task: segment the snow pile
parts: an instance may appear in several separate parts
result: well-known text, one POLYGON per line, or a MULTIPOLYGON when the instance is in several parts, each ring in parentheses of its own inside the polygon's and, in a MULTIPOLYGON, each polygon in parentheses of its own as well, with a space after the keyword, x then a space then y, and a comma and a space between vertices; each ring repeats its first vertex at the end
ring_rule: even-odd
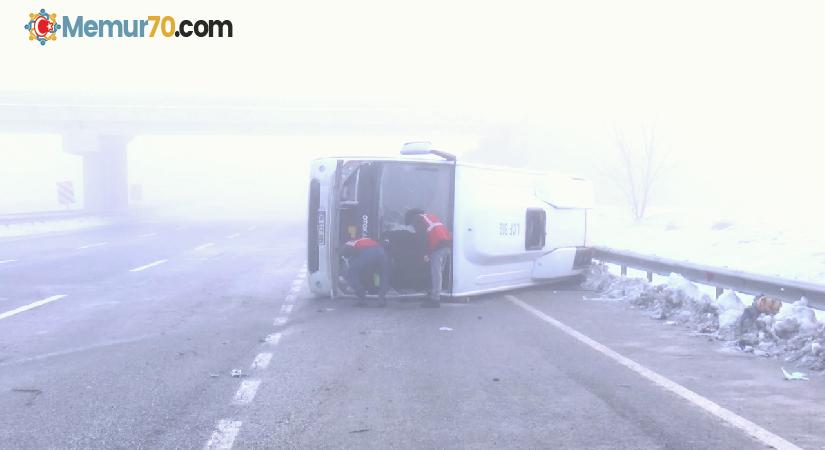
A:
POLYGON ((48 220, 40 222, 28 222, 0 225, 0 238, 13 237, 18 237, 68 231, 72 231, 89 228, 111 225, 112 220, 108 218, 93 216, 76 218, 48 220))
POLYGON ((718 313, 718 328, 717 332, 718 336, 728 339, 734 339, 738 324, 744 312, 747 307, 733 291, 725 291, 716 301, 716 305, 718 313))
POLYGON ((635 308, 641 309, 652 318, 674 324, 680 324, 700 334, 711 336, 747 352, 762 356, 775 356, 813 370, 825 370, 825 324, 817 320, 815 313, 804 298, 792 304, 783 304, 776 315, 760 312, 759 298, 754 299, 753 305, 746 305, 733 291, 725 291, 716 301, 701 292, 697 286, 679 275, 672 273, 664 284, 654 285, 642 279, 621 277, 610 274, 606 266, 599 264, 590 267, 582 287, 586 289, 600 291, 603 298, 626 302, 635 308))

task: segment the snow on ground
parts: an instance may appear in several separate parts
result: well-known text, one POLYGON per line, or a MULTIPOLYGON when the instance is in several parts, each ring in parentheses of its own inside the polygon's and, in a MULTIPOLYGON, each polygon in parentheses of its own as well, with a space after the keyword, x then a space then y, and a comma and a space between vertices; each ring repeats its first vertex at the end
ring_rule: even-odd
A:
POLYGON ((0 238, 18 237, 36 235, 47 233, 72 231, 89 228, 110 225, 113 220, 100 217, 83 217, 79 218, 56 220, 50 220, 42 222, 33 222, 6 224, 0 224, 0 238))
POLYGON ((765 357, 775 357, 808 369, 820 371, 825 370, 825 324, 817 319, 815 310, 809 307, 804 299, 791 304, 782 304, 780 310, 768 312, 764 302, 744 300, 734 292, 727 291, 716 300, 693 283, 674 273, 660 282, 649 283, 646 279, 617 276, 611 273, 607 265, 591 265, 582 288, 598 292, 597 296, 585 296, 584 300, 621 301, 633 308, 641 309, 648 316, 669 325, 682 325, 696 334, 710 337, 741 351, 765 357))
POLYGON ((758 212, 714 211, 686 209, 653 210, 641 223, 636 223, 627 216, 626 209, 614 207, 601 207, 590 211, 588 217, 588 244, 633 251, 678 260, 683 260, 767 275, 825 284, 825 219, 804 211, 781 211, 766 203, 764 210, 758 212))

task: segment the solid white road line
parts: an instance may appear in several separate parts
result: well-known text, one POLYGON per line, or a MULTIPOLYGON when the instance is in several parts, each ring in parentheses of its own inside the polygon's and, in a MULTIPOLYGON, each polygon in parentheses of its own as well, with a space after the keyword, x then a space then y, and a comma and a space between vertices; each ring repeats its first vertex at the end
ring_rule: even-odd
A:
POLYGON ((15 259, 9 259, 5 260, 0 260, 0 264, 5 264, 18 261, 15 259))
POLYGON ((158 234, 154 232, 152 233, 148 233, 140 235, 139 236, 139 237, 144 238, 148 237, 152 237, 158 234))
POLYGON ((232 448, 235 439, 242 424, 242 421, 233 421, 226 419, 222 419, 217 422, 216 427, 209 440, 204 447, 205 450, 228 450, 232 448))
POLYGON ((511 302, 544 321, 552 325, 561 331, 636 373, 662 388, 684 399, 703 410, 751 436, 766 445, 778 449, 800 449, 796 445, 698 394, 616 352, 559 321, 512 295, 507 295, 506 298, 511 302))
POLYGON ((261 380, 252 379, 248 380, 243 380, 240 385, 233 398, 232 403, 238 405, 249 404, 254 398, 261 383, 261 380))
POLYGON ((274 333, 269 335, 265 338, 265 342, 273 346, 277 345, 279 342, 281 338, 281 333, 274 333))
POLYGON ((163 259, 148 264, 131 269, 130 272, 139 272, 147 269, 164 263, 168 261, 169 260, 163 259))
POLYGON ((201 250, 214 246, 215 244, 210 242, 210 243, 203 244, 198 246, 193 249, 197 251, 201 250))
POLYGON ((287 317, 283 316, 279 316, 274 319, 273 325, 276 326, 283 326, 287 323, 288 319, 287 317))
POLYGON ((281 313, 284 314, 289 314, 292 312, 294 305, 288 304, 283 304, 281 308, 281 313))
POLYGON ((59 295, 54 295, 44 299, 28 304, 6 312, 0 314, 0 320, 7 318, 32 309, 61 299, 67 296, 64 294, 59 295))
POLYGON ((253 361, 251 365, 251 369, 266 369, 270 363, 273 356, 273 353, 259 353, 253 361))
POLYGON ((228 235, 227 238, 230 239, 234 239, 241 235, 239 234, 241 233, 233 233, 235 234, 228 235))

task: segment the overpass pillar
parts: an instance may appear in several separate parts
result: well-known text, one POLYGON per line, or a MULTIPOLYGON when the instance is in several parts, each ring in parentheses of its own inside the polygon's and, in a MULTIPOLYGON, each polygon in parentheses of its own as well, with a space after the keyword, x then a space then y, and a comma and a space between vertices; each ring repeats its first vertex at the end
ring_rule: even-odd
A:
POLYGON ((92 212, 113 212, 128 208, 128 169, 127 146, 131 136, 115 135, 74 134, 64 136, 64 150, 71 153, 77 154, 83 157, 83 184, 84 210, 92 212))

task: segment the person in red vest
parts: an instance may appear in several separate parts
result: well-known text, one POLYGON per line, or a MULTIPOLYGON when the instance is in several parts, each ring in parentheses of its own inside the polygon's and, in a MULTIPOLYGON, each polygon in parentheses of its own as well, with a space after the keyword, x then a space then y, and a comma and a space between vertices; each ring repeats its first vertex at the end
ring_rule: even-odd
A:
POLYGON ((365 280, 372 284, 376 273, 378 277, 378 283, 379 307, 386 306, 386 293, 389 287, 389 265, 386 253, 379 243, 368 237, 347 241, 341 253, 348 259, 348 269, 344 277, 346 282, 353 290, 358 298, 357 306, 366 306, 366 291, 365 280))
POLYGON ((431 288, 429 294, 429 300, 423 303, 422 306, 429 307, 439 307, 444 266, 452 246, 452 238, 449 230, 438 217, 431 213, 427 213, 420 209, 416 208, 407 211, 405 215, 405 224, 414 228, 416 233, 420 238, 422 244, 427 249, 425 258, 429 263, 431 282, 431 288))

